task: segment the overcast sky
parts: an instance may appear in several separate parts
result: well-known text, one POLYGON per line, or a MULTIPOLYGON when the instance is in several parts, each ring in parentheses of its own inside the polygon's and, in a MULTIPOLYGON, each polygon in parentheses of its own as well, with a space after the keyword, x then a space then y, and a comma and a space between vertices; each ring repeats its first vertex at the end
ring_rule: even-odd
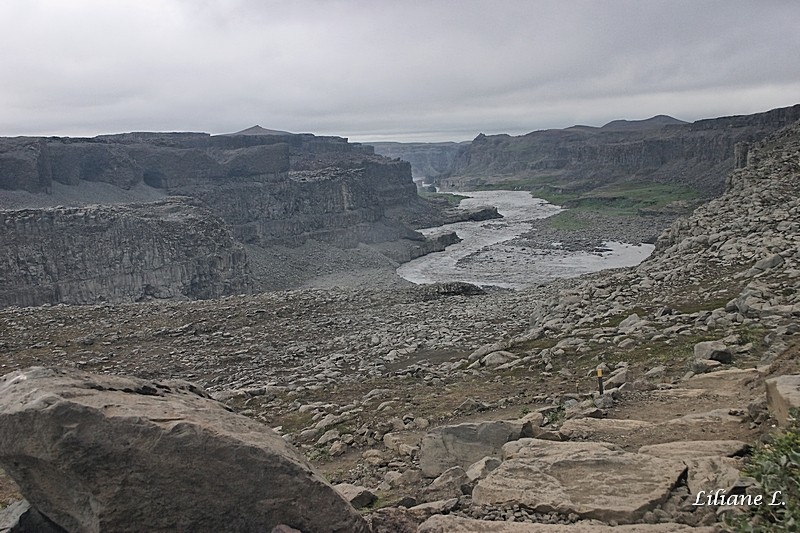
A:
POLYGON ((346 136, 353 140, 467 140, 481 132, 521 134, 533 130, 577 124, 601 125, 616 118, 640 119, 663 113, 685 120, 763 111, 800 102, 800 1, 606 0, 578 1, 353 0, 0 0, 0 135, 87 135, 131 131, 177 131, 234 132, 255 124, 274 129, 346 136))

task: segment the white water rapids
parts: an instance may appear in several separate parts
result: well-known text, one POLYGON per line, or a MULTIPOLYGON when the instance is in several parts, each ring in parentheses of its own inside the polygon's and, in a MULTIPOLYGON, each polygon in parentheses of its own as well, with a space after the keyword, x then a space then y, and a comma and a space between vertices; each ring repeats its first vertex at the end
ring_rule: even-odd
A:
POLYGON ((604 243, 610 252, 570 252, 559 249, 557 242, 547 249, 537 249, 513 244, 508 242, 533 228, 530 221, 557 214, 562 209, 522 191, 482 191, 478 192, 457 193, 470 197, 461 201, 459 207, 466 208, 484 205, 496 206, 504 218, 477 222, 463 222, 420 230, 426 236, 446 230, 454 230, 463 241, 447 247, 445 251, 426 255, 400 266, 397 271, 398 275, 415 283, 429 283, 451 281, 461 281, 483 286, 488 285, 516 289, 520 289, 532 284, 540 284, 556 278, 571 277, 604 269, 636 265, 646 258, 653 250, 653 245, 643 244, 637 246, 612 242, 604 243))

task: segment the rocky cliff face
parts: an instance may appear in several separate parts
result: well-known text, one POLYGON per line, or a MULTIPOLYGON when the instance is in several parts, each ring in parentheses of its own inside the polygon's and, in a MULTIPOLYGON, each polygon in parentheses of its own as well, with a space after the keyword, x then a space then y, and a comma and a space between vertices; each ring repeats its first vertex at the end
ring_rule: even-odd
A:
MULTIPOLYGON (((239 292, 249 284, 244 254, 235 242, 270 250, 276 246, 294 248, 310 242, 349 250, 361 244, 414 241, 414 248, 425 239, 406 224, 410 221, 436 219, 436 209, 419 198, 411 178, 409 163, 375 155, 371 147, 348 143, 344 138, 294 134, 252 128, 239 134, 216 136, 200 133, 133 133, 82 139, 64 138, 28 138, 0 139, 0 188, 44 197, 52 190, 99 181, 106 192, 149 189, 173 197, 188 197, 197 205, 154 204, 150 216, 146 205, 116 208, 49 209, 4 213, 5 269, 7 284, 0 305, 31 305, 60 302, 85 303, 104 298, 113 301, 133 301, 148 297, 211 297, 239 292), (197 235, 198 242, 185 238, 197 235)), ((276 272, 287 268, 279 254, 257 253, 260 272, 276 272)), ((271 280, 260 279, 254 288, 276 288, 271 280)), ((299 274, 296 279, 303 282, 308 276, 299 274)))
POLYGON ((444 188, 462 190, 504 182, 522 181, 528 186, 552 186, 581 190, 587 190, 620 181, 670 182, 690 186, 706 196, 716 196, 724 190, 725 178, 735 167, 736 143, 749 143, 759 140, 770 133, 800 119, 800 104, 754 115, 726 117, 699 121, 690 124, 659 117, 646 121, 633 122, 615 121, 601 128, 578 126, 561 130, 536 131, 519 137, 504 135, 485 136, 481 134, 470 145, 460 148, 449 176, 439 181, 444 188))
POLYGON ((248 133, 216 136, 200 133, 135 133, 84 138, 21 138, 0 140, 0 188, 46 193, 54 182, 71 185, 84 181, 105 182, 124 189, 143 183, 172 195, 181 195, 199 198, 232 227, 237 238, 247 242, 265 245, 276 243, 289 244, 315 239, 343 246, 354 246, 359 242, 379 242, 411 235, 407 228, 385 217, 386 209, 408 206, 418 210, 420 201, 410 177, 409 164, 376 156, 371 147, 348 143, 345 138, 276 132, 268 134, 248 133))
POLYGON ((203 208, 179 198, 148 204, 131 204, 123 206, 93 206, 82 208, 58 208, 31 210, 0 211, 0 305, 28 306, 58 303, 126 302, 166 298, 210 298, 247 291, 249 282, 246 256, 241 246, 236 243, 222 221, 203 208))
POLYGON ((410 162, 412 175, 415 180, 422 180, 426 178, 434 178, 450 171, 452 167, 459 150, 467 146, 469 142, 417 143, 379 142, 369 144, 375 148, 375 153, 392 158, 398 158, 410 162))

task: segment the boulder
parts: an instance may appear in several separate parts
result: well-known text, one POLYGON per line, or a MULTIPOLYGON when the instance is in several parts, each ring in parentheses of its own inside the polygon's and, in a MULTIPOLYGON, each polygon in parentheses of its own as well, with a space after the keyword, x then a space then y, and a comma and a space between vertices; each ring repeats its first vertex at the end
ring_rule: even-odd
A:
POLYGON ((523 424, 521 432, 521 437, 536 437, 535 432, 541 427, 544 422, 544 416, 541 412, 535 411, 536 412, 528 413, 518 420, 523 424))
POLYGON ((280 523, 305 531, 368 532, 367 523, 284 439, 263 424, 232 412, 194 384, 181 381, 158 382, 115 376, 96 375, 80 371, 35 367, 0 377, 0 464, 16 482, 29 503, 45 516, 68 531, 269 531, 280 523))
POLYGON ((347 483, 342 483, 334 486, 335 490, 340 494, 356 508, 359 509, 368 506, 377 500, 377 496, 367 488, 347 483))
POLYGON ((522 430, 523 423, 518 421, 492 421, 477 423, 465 423, 449 426, 443 426, 435 429, 425 435, 422 440, 419 453, 420 465, 423 475, 434 478, 453 466, 469 467, 473 463, 487 456, 499 456, 503 445, 508 442, 519 438, 522 430))
POLYGON ((694 345, 694 356, 696 360, 713 360, 718 361, 721 363, 730 363, 734 360, 730 348, 720 341, 703 341, 694 345))
POLYGON ((482 365, 490 367, 503 365, 515 359, 516 359, 516 355, 510 352, 506 351, 495 351, 488 354, 481 359, 482 365))
POLYGON ((616 439, 627 436, 634 432, 641 431, 646 431, 653 427, 653 423, 645 421, 622 419, 575 418, 565 421, 561 427, 559 432, 564 439, 588 439, 603 440, 611 438, 616 439))
POLYGON ((723 457, 729 457, 742 456, 748 453, 751 447, 748 443, 736 440, 711 440, 707 441, 680 441, 650 445, 642 446, 637 452, 664 458, 673 458, 678 459, 704 457, 716 456, 723 457))
POLYGON ((790 410, 795 409, 800 409, 800 374, 794 374, 792 375, 786 375, 768 379, 765 382, 768 407, 771 415, 777 420, 780 425, 785 427, 789 425, 789 420, 790 410))
POLYGON ((51 521, 45 516, 40 513, 25 500, 21 500, 11 504, 0 512, 0 533, 66 533, 64 529, 51 521))
POLYGON ((753 268, 762 271, 768 270, 784 264, 784 258, 779 254, 773 254, 760 260, 755 263, 753 268))
POLYGON ((740 478, 739 463, 733 458, 747 454, 751 446, 745 442, 734 440, 710 441, 680 441, 639 447, 639 452, 661 458, 682 460, 688 467, 687 485, 692 495, 696 494, 701 490, 706 490, 710 487, 730 491, 740 478))
POLYGON ((470 482, 474 482, 487 476, 491 471, 495 469, 501 464, 501 460, 496 457, 488 456, 472 464, 466 470, 466 474, 470 482))
POLYGON ((422 491, 426 501, 430 502, 440 500, 447 500, 453 498, 458 498, 464 494, 468 494, 471 489, 470 484, 471 482, 464 469, 460 466, 456 466, 448 469, 439 476, 428 486, 422 491))
POLYGON ((681 461, 625 452, 611 444, 596 442, 555 442, 536 439, 522 439, 503 446, 504 462, 476 485, 473 491, 473 501, 480 505, 504 506, 517 504, 541 513, 575 514, 584 519, 595 519, 607 522, 630 523, 642 518, 645 512, 653 509, 665 501, 673 488, 686 471, 686 467, 681 461))

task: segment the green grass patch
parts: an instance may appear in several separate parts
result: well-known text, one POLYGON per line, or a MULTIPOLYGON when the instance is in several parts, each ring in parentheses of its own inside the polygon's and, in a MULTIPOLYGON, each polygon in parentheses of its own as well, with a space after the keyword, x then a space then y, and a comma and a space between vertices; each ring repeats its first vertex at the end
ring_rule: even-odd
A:
POLYGON ((480 186, 480 190, 528 190, 534 196, 555 204, 579 211, 597 211, 614 216, 628 216, 657 213, 664 210, 687 211, 693 207, 699 198, 699 193, 690 187, 678 184, 633 182, 618 183, 597 187, 587 184, 572 184, 568 187, 552 181, 553 177, 543 176, 532 178, 510 179, 480 186))
POLYGON ((795 532, 800 531, 800 425, 798 425, 798 413, 796 409, 792 412, 793 420, 788 428, 773 435, 771 443, 757 445, 743 473, 754 478, 759 485, 753 492, 753 496, 762 495, 763 503, 750 507, 741 515, 731 517, 726 520, 728 526, 737 532, 795 532))
POLYGON ((572 210, 568 210, 557 214, 549 218, 549 225, 553 228, 565 231, 574 231, 585 230, 592 226, 591 221, 581 217, 578 213, 572 210))

